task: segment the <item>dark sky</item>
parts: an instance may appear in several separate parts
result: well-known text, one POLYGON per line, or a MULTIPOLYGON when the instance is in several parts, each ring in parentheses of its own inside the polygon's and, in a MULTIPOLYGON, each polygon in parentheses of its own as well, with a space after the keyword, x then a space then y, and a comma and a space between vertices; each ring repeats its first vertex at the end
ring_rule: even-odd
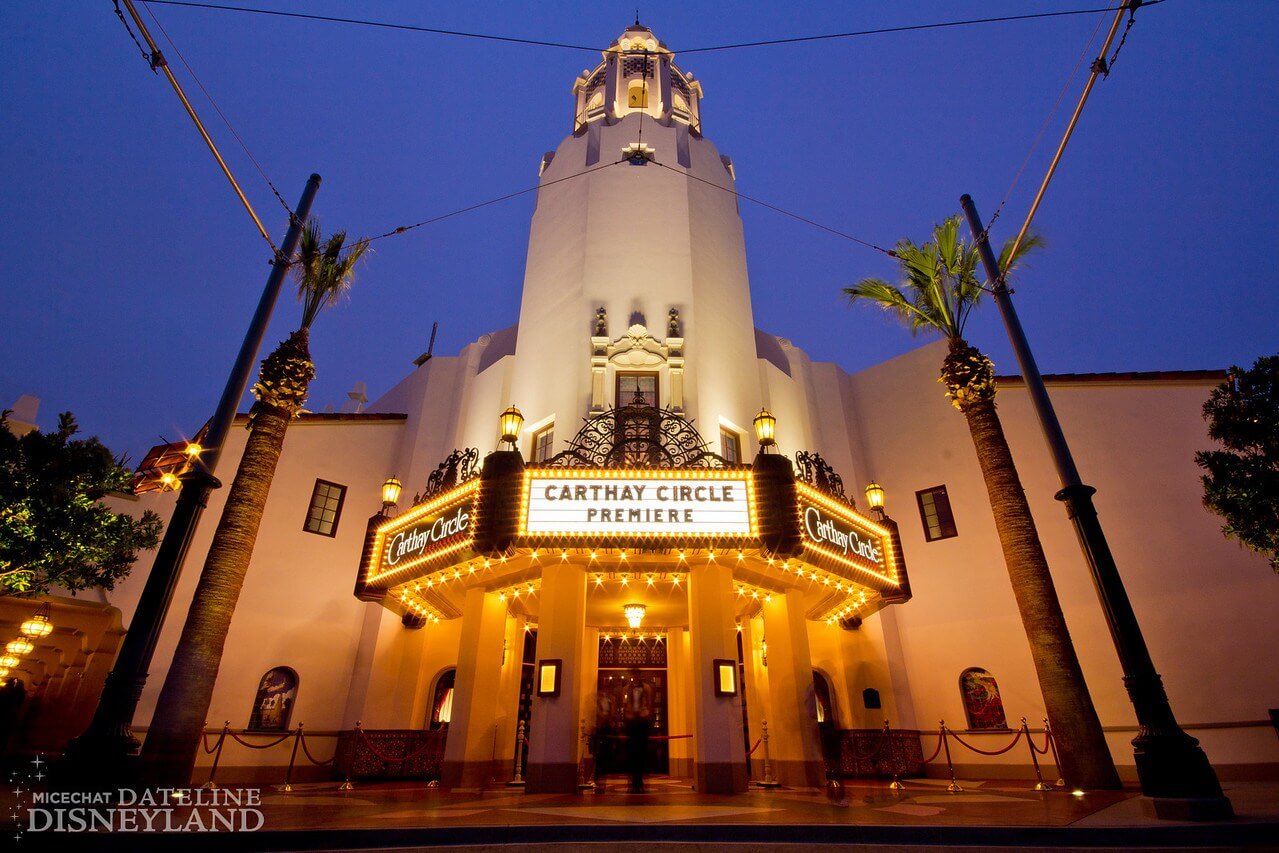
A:
MULTIPOLYGON (((2 288, 0 406, 27 392, 42 397, 41 423, 72 409, 85 428, 135 458, 158 439, 192 432, 211 412, 268 270, 265 249, 164 80, 150 73, 106 0, 4 3, 0 151, 6 246, 2 288)), ((1050 243, 1017 284, 1017 303, 1043 370, 1050 372, 1216 368, 1279 350, 1276 138, 1279 133, 1279 2, 1170 0, 1142 10, 1111 77, 1098 85, 1036 224, 1050 243)), ((969 191, 987 217, 996 209, 1102 14, 691 55, 676 61, 704 82, 704 131, 736 164, 739 190, 881 244, 926 235, 969 191)), ((572 79, 599 54, 156 5, 153 11, 291 204, 312 170, 325 176, 315 209, 327 229, 375 233, 532 185, 540 157, 570 131, 572 79)), ((438 319, 437 353, 446 354, 516 319, 532 200, 527 196, 376 244, 348 302, 320 317, 312 337, 318 372, 309 407, 320 411, 362 379, 374 398, 409 371, 438 319)), ((852 371, 922 344, 871 309, 847 307, 839 289, 866 275, 892 276, 891 261, 852 243, 743 203, 756 324, 852 371)), ((809 4, 650 2, 641 17, 672 48, 1095 5, 1085 1, 954 0, 809 4)), ((380 19, 605 47, 633 18, 633 4, 255 1, 264 7, 380 19)), ((992 233, 997 243, 1015 234, 1082 86, 1095 42, 992 233)), ((277 238, 286 225, 279 205, 171 51, 166 51, 255 205, 277 238)), ((1015 368, 992 305, 970 325, 970 337, 1006 372, 1015 368)), ((284 338, 300 313, 291 298, 281 302, 266 346, 284 338)))

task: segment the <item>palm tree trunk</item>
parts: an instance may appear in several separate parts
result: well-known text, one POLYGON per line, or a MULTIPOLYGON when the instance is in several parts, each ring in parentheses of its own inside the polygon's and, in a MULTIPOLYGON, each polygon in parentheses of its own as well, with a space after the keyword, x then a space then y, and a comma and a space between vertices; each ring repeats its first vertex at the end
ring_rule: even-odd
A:
POLYGON ((144 778, 151 785, 187 786, 190 782, 229 628, 250 562, 268 494, 291 417, 288 411, 274 406, 258 404, 252 427, 202 572, 141 753, 144 778))
POLYGON ((1062 776, 1069 786, 1086 789, 1118 789, 1121 785, 1065 622, 1046 559, 993 399, 985 399, 963 407, 984 477, 1012 587, 1028 640, 1051 726, 1057 741, 1062 776))

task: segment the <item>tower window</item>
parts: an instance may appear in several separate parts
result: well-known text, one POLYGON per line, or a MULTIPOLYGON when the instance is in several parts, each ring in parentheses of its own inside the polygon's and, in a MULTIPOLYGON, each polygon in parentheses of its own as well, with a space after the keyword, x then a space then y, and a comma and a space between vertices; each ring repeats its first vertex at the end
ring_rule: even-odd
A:
POLYGON ((345 486, 327 481, 316 479, 304 527, 304 531, 331 537, 335 537, 346 490, 345 486))
POLYGON ((554 425, 551 424, 533 433, 532 462, 536 464, 545 462, 551 459, 554 439, 554 425))
POLYGON ((721 427, 720 434, 721 456, 728 462, 734 464, 740 464, 742 460, 741 445, 740 436, 735 432, 729 429, 721 427))
POLYGON ((934 541, 957 536, 957 531, 946 488, 942 485, 917 492, 917 498, 926 541, 934 541))
POLYGON ((637 404, 637 403, 655 408, 658 406, 657 374, 653 373, 618 373, 616 379, 616 389, 615 404, 618 408, 637 404))
POLYGON ((648 108, 648 88, 646 84, 642 83, 637 83, 630 86, 628 94, 628 106, 632 108, 648 108))

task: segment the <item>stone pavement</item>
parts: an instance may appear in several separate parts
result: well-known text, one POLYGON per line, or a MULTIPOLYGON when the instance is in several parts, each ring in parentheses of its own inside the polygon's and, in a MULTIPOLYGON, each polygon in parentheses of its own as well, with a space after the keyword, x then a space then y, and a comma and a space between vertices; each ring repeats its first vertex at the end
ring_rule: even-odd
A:
POLYGON ((822 790, 759 789, 733 796, 696 794, 686 782, 660 777, 645 794, 626 794, 624 780, 611 780, 605 793, 537 795, 506 787, 471 792, 445 791, 418 783, 368 784, 343 793, 334 783, 298 785, 288 794, 269 787, 262 790, 263 827, 255 833, 186 835, 127 833, 27 833, 15 849, 174 850, 190 853, 205 850, 361 850, 464 846, 472 852, 488 846, 505 851, 572 842, 575 853, 627 849, 695 851, 708 850, 812 850, 814 845, 908 850, 941 845, 963 849, 1002 847, 1197 849, 1279 848, 1279 784, 1241 784, 1227 787, 1239 819, 1219 824, 1175 824, 1146 817, 1136 792, 1099 792, 1077 797, 1063 790, 1036 793, 1029 782, 963 781, 963 792, 947 793, 945 780, 907 780, 905 790, 895 791, 878 782, 848 782, 844 804, 833 803, 822 790))

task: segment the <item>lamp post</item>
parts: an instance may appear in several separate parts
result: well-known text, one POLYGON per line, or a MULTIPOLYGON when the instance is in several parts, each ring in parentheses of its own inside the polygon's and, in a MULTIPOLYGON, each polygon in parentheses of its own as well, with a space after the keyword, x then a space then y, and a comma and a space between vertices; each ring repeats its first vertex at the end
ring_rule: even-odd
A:
POLYGON ((184 561, 210 492, 221 485, 214 473, 248 382, 270 319, 321 180, 319 174, 310 175, 285 236, 206 433, 203 448, 193 443, 185 449, 192 463, 182 478, 177 501, 113 668, 106 681, 93 718, 85 732, 70 742, 65 755, 65 779, 70 784, 109 785, 130 781, 131 770, 124 765, 137 755, 140 744, 130 728, 148 673, 149 667, 184 561))
POLYGON ((1141 729, 1133 741, 1135 762, 1143 794, 1151 799, 1156 816, 1167 819, 1215 820, 1233 817, 1233 809, 1198 741, 1184 732, 1177 723, 1106 540, 1091 497, 1097 489, 1082 482, 1006 286, 970 195, 960 197, 964 214, 977 241, 977 248, 1057 471, 1062 487, 1055 497, 1066 504, 1067 513, 1074 526, 1124 673, 1123 679, 1141 729))

